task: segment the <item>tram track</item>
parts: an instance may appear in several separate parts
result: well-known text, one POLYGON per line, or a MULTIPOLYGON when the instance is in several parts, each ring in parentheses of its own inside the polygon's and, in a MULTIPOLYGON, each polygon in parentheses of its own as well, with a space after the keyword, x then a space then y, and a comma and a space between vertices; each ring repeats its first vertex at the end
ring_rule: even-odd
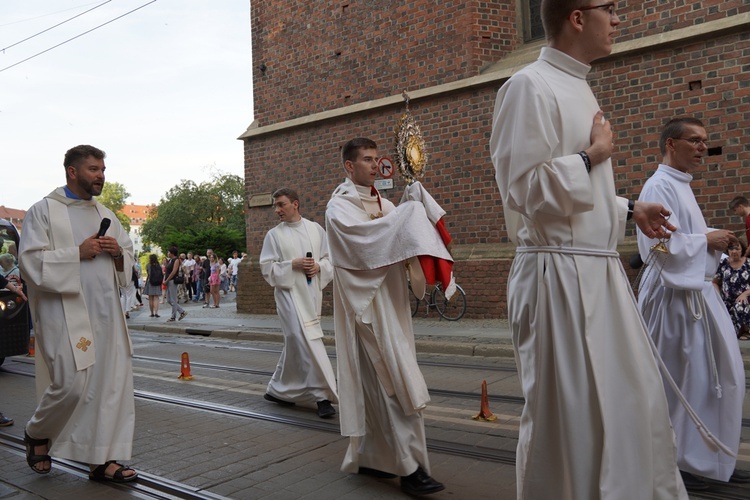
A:
MULTIPOLYGON (((134 394, 137 399, 184 407, 189 409, 206 411, 248 419, 259 420, 298 427, 305 429, 340 434, 340 427, 336 424, 323 421, 255 411, 237 407, 156 393, 135 389, 134 394)), ((515 465, 515 451, 511 451, 433 439, 427 439, 427 449, 433 451, 468 458, 494 462, 509 465, 515 465)), ((18 370, 3 366, 2 371, 12 374, 33 378, 34 374, 23 370, 18 370)))
MULTIPOLYGON (((127 491, 141 498, 200 500, 218 500, 227 498, 222 496, 159 476, 139 471, 138 480, 130 483, 116 483, 104 482, 100 484, 123 491, 127 491)), ((53 458, 54 469, 84 479, 88 479, 89 471, 88 465, 64 459, 53 458)), ((0 447, 20 457, 25 460, 25 446, 22 438, 0 430, 0 447)))
MULTIPOLYGON (((300 427, 306 429, 339 434, 339 426, 329 422, 261 412, 146 391, 135 390, 135 397, 141 400, 238 417, 300 427)), ((140 472, 138 482, 124 484, 104 483, 108 486, 131 492, 143 498, 217 499, 224 498, 207 491, 185 485, 156 475, 140 472)), ((480 461, 489 461, 509 466, 515 466, 515 451, 497 449, 434 439, 427 439, 427 447, 431 452, 449 454, 480 461)), ((746 486, 729 483, 711 482, 711 491, 691 493, 691 497, 709 500, 737 500, 750 498, 750 491, 746 486)), ((68 461, 55 459, 55 468, 83 478, 88 478, 88 469, 86 465, 68 461)), ((22 439, 0 431, 0 446, 10 450, 22 457, 24 456, 24 448, 22 439)), ((210 369, 225 369, 246 373, 256 373, 262 371, 200 363, 192 365, 210 369)), ((0 370, 11 374, 29 377, 33 377, 33 372, 3 366, 0 370)), ((153 361, 157 360, 172 364, 173 360, 140 356, 145 361, 153 361)), ((750 421, 745 419, 742 426, 750 426, 750 421)), ((31 365, 22 361, 20 365, 31 365)), ((449 393, 457 391, 443 391, 449 393)))
MULTIPOLYGON (((191 367, 220 371, 267 376, 269 377, 273 375, 272 371, 206 363, 196 362, 191 362, 191 367)), ((430 394, 440 396, 464 399, 471 399, 478 400, 482 397, 480 393, 429 388, 430 394)), ((516 404, 524 404, 524 397, 506 395, 488 395, 489 401, 516 404)), ((168 364, 173 365, 180 365, 181 361, 171 359, 137 355, 134 355, 132 359, 137 360, 168 364)), ((441 366, 446 366, 454 368, 468 368, 459 364, 446 364, 441 366)))

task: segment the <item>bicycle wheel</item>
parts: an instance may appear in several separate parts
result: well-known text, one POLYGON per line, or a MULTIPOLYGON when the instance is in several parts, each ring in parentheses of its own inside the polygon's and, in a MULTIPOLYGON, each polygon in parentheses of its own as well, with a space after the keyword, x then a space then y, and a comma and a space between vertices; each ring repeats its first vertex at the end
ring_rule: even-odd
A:
POLYGON ((436 286, 431 295, 431 301, 435 306, 439 314, 445 319, 451 321, 455 321, 459 319, 465 314, 467 305, 465 293, 461 287, 456 284, 456 291, 450 299, 446 299, 443 291, 440 286, 436 286))
POLYGON ((411 316, 413 317, 417 314, 421 300, 417 298, 412 289, 410 283, 409 285, 409 295, 411 312, 411 316))

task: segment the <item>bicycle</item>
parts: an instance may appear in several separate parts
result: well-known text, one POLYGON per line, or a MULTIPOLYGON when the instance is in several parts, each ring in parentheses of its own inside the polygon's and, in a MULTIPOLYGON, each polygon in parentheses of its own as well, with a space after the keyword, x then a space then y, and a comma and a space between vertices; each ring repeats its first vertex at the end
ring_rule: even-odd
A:
POLYGON ((451 321, 457 321, 465 314, 467 306, 466 295, 463 289, 458 285, 456 285, 456 290, 450 299, 446 298, 440 283, 437 283, 431 292, 426 292, 424 299, 418 299, 414 293, 409 282, 409 288, 411 312, 412 318, 416 315, 419 309, 420 303, 424 301, 427 308, 425 316, 429 315, 430 309, 434 307, 442 318, 451 321))

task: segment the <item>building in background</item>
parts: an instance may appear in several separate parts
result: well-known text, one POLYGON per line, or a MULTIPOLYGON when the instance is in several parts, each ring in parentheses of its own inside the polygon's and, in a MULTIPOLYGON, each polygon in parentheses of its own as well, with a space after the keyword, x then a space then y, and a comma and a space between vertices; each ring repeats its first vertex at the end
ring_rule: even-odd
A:
MULTIPOLYGON (((239 312, 273 312, 273 296, 264 284, 257 262, 265 233, 278 222, 269 195, 282 185, 297 189, 306 215, 322 225, 329 195, 345 176, 338 152, 347 139, 364 135, 378 141, 381 154, 393 157, 394 128, 404 109, 402 91, 409 92, 410 108, 425 138, 429 161, 423 183, 448 212, 445 221, 454 239, 455 275, 468 295, 468 317, 506 317, 506 277, 515 252, 505 230, 503 212, 488 148, 496 91, 513 73, 535 60, 543 43, 538 1, 500 0, 481 2, 452 2, 389 0, 375 2, 269 0, 251 3, 254 121, 239 138, 244 141, 248 262, 243 265, 237 304, 239 312)), ((701 2, 665 2, 661 0, 616 3, 621 21, 612 55, 595 63, 588 78, 599 102, 611 121, 616 135, 613 163, 618 194, 634 198, 659 159, 658 134, 664 122, 677 115, 690 115, 702 119, 710 132, 709 155, 691 183, 710 226, 742 230, 742 222, 728 211, 728 202, 737 194, 749 195, 750 153, 750 81, 747 77, 750 61, 750 3, 742 0, 708 0, 701 2)), ((637 251, 632 225, 620 250, 627 267, 628 257, 637 251)), ((394 189, 382 193, 396 203, 400 199, 404 184, 396 176, 394 189)), ((330 314, 330 286, 324 305, 324 314, 330 314)))
POLYGON ((4 219, 8 221, 15 226, 18 231, 20 232, 22 228, 24 219, 26 214, 26 210, 15 209, 0 205, 0 219, 4 219))
POLYGON ((140 231, 141 227, 148 217, 150 210, 154 209, 156 205, 143 205, 125 204, 122 209, 122 213, 126 215, 130 221, 130 230, 129 234, 133 243, 135 256, 139 256, 144 251, 151 253, 161 254, 161 249, 157 246, 145 246, 140 231))

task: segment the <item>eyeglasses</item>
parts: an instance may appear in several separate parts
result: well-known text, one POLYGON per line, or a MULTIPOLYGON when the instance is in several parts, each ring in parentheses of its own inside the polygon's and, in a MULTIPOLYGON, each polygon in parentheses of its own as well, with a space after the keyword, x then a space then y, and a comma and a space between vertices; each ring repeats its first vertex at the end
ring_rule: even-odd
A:
POLYGON ((698 147, 702 144, 704 147, 708 148, 708 142, 699 138, 673 138, 673 140, 680 140, 688 142, 694 147, 698 147))
POLYGON ((579 7, 577 10, 583 11, 597 9, 602 9, 607 10, 611 17, 617 17, 616 11, 616 7, 615 9, 616 2, 610 2, 604 4, 589 6, 579 7))

